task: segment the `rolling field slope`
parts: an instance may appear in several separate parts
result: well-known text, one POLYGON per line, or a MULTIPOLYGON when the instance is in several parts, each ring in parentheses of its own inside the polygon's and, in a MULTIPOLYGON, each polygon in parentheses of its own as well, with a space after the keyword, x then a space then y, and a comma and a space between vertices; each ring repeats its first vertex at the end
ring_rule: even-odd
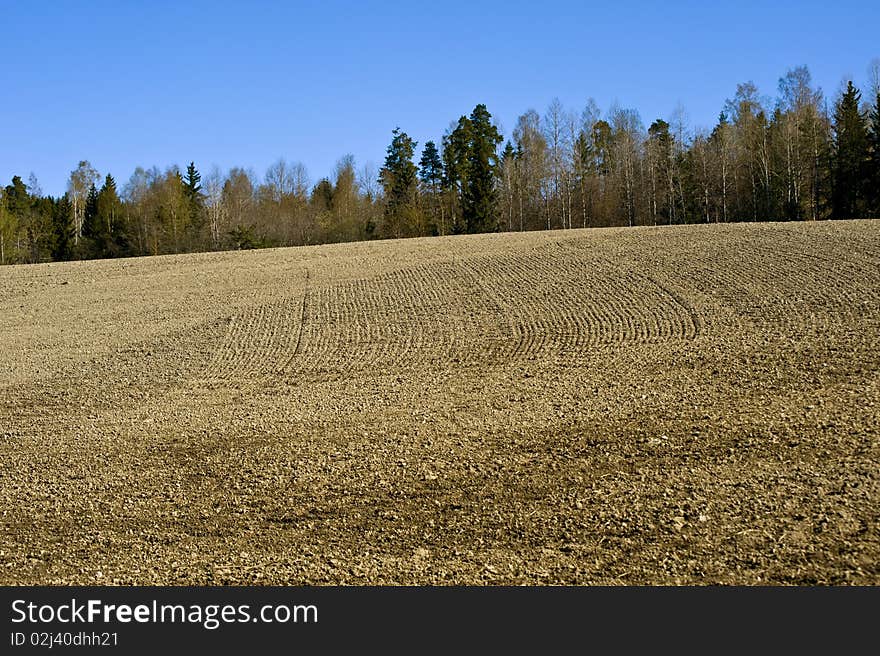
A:
POLYGON ((580 230, 456 237, 0 268, 0 584, 373 584, 557 584, 880 583, 880 222, 838 222, 580 230))

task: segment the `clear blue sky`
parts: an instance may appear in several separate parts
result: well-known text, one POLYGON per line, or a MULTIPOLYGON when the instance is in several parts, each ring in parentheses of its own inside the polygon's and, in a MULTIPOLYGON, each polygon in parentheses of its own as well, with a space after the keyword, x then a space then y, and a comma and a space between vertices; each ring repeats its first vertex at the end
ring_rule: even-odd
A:
POLYGON ((845 76, 865 87, 869 62, 880 55, 880 1, 718 3, 714 2, 437 2, 126 2, 60 1, 3 3, 0 45, 0 182, 35 172, 46 194, 62 194, 68 175, 80 159, 88 159, 102 174, 111 172, 122 185, 137 166, 185 165, 193 159, 204 174, 212 165, 252 167, 260 176, 278 156, 307 165, 312 182, 332 172, 336 159, 347 153, 380 166, 393 128, 398 125, 420 143, 439 139, 451 121, 483 101, 509 136, 518 115, 532 107, 542 113, 555 96, 568 108, 581 108, 588 97, 594 97, 604 112, 612 102, 637 109, 647 125, 654 117, 668 117, 678 101, 684 105, 694 126, 710 126, 739 81, 753 80, 764 95, 775 96, 777 80, 789 68, 805 63, 827 95, 833 97, 845 76))

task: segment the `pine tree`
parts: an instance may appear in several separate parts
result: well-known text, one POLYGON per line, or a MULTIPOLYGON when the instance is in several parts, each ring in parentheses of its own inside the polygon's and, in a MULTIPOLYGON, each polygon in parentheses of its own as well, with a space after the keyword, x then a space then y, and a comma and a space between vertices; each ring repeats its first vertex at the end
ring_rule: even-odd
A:
POLYGON ((6 186, 5 191, 5 201, 7 210, 19 220, 24 220, 28 212, 31 203, 31 199, 26 186, 20 176, 13 176, 11 184, 6 186))
POLYGON ((462 211, 468 180, 469 159, 470 145, 472 137, 472 128, 470 120, 465 116, 461 116, 455 129, 443 138, 443 154, 444 176, 443 185, 449 200, 451 220, 451 233, 458 234, 466 232, 466 225, 462 217, 462 211))
POLYGON ((869 156, 868 143, 867 117, 860 111, 861 92, 850 81, 844 94, 835 106, 833 130, 834 134, 834 150, 832 160, 832 217, 838 219, 858 218, 866 209, 864 199, 866 191, 867 165, 869 156))
POLYGON ((484 104, 478 104, 474 109, 469 119, 471 127, 471 138, 468 151, 468 178, 463 201, 463 217, 468 233, 490 232, 498 231, 496 175, 498 165, 497 146, 503 140, 496 127, 491 121, 491 115, 484 104))

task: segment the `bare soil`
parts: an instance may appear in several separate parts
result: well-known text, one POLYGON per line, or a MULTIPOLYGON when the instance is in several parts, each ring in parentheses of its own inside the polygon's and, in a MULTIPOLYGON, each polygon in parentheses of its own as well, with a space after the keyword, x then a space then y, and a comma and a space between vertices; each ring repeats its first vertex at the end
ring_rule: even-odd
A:
POLYGON ((856 221, 566 231, 458 237, 0 268, 0 584, 880 584, 880 222, 856 221))

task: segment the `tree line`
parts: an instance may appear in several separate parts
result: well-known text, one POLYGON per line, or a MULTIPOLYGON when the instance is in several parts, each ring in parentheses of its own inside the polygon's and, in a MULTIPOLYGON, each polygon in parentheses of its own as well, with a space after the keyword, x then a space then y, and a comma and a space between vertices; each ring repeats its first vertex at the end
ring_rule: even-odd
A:
POLYGON ((333 174, 312 185, 304 165, 279 159, 259 178, 251 169, 235 168, 223 173, 215 166, 204 179, 196 166, 137 169, 121 187, 110 173, 103 176, 85 159, 71 172, 64 196, 44 196, 33 173, 26 184, 18 175, 0 193, 0 264, 330 243, 366 239, 545 229, 743 221, 880 218, 880 81, 875 78, 868 101, 851 81, 830 106, 804 66, 789 70, 779 81, 776 100, 764 99, 753 83, 739 84, 711 130, 689 130, 681 108, 668 121, 657 117, 646 129, 637 111, 614 105, 603 115, 593 99, 580 111, 568 111, 555 99, 543 115, 531 109, 520 116, 506 141, 483 103, 451 124, 438 144, 430 140, 422 147, 401 129, 395 129, 381 170, 357 169, 352 156, 340 158, 333 174))

